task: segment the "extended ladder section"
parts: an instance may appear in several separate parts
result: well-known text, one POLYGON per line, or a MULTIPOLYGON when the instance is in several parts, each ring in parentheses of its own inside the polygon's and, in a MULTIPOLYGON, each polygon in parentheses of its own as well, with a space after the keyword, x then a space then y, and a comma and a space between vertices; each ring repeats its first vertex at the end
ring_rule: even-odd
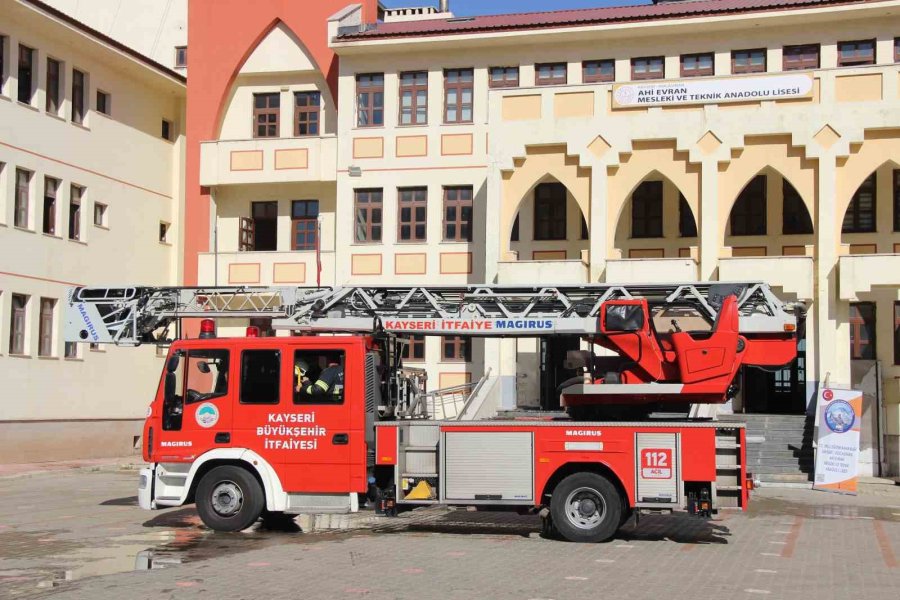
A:
POLYGON ((629 285, 604 284, 548 286, 354 286, 307 288, 301 287, 172 287, 70 288, 64 328, 66 341, 134 345, 145 343, 166 344, 180 336, 179 325, 182 318, 271 318, 274 328, 305 332, 337 332, 480 336, 485 337, 526 337, 556 335, 591 335, 599 332, 599 314, 604 301, 643 298, 653 307, 688 308, 714 323, 725 296, 737 296, 741 334, 770 334, 796 330, 797 322, 794 306, 783 303, 765 283, 698 283, 629 285))

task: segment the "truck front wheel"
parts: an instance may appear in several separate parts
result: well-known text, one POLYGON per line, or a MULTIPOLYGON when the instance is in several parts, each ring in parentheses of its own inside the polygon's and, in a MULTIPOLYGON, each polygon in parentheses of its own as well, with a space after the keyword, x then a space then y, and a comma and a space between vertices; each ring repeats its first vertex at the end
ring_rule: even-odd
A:
POLYGON ((203 522, 210 528, 217 531, 228 532, 239 531, 247 528, 257 521, 264 509, 265 501, 263 490, 257 479, 245 469, 237 466, 227 465, 214 468, 204 475, 199 483, 195 497, 198 512, 203 522))
POLYGON ((583 472, 573 474, 562 480, 552 492, 550 506, 551 518, 556 529, 566 540, 583 543, 608 541, 620 527, 623 502, 617 489, 608 479, 596 473, 583 472))

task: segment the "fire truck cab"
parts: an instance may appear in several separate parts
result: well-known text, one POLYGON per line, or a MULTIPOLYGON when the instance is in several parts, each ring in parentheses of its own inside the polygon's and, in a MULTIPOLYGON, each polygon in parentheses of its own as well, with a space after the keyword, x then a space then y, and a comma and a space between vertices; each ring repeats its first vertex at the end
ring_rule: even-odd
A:
POLYGON ((740 425, 690 421, 582 422, 567 420, 512 420, 466 421, 395 420, 381 401, 396 383, 397 352, 386 339, 363 335, 261 337, 217 338, 210 320, 201 329, 201 338, 173 341, 144 427, 144 459, 152 466, 140 472, 139 502, 146 509, 195 504, 205 525, 222 532, 246 529, 260 517, 305 513, 354 513, 367 498, 388 514, 404 508, 430 504, 477 505, 540 512, 547 527, 575 542, 608 540, 633 512, 686 510, 707 515, 719 507, 747 508, 744 431, 740 425), (321 373, 342 371, 342 381, 321 373))

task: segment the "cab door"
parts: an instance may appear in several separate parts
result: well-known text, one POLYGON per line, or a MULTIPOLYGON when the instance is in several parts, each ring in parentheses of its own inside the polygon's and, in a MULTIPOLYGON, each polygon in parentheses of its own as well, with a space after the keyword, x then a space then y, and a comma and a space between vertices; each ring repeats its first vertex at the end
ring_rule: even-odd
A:
POLYGON ((275 437, 280 441, 284 467, 283 485, 286 491, 312 493, 345 493, 362 490, 356 477, 351 477, 354 465, 365 464, 365 444, 363 430, 352 418, 353 411, 360 410, 354 399, 359 397, 364 386, 353 348, 325 338, 311 338, 317 345, 303 344, 290 347, 290 358, 285 365, 285 378, 290 384, 288 402, 282 404, 282 416, 275 437))

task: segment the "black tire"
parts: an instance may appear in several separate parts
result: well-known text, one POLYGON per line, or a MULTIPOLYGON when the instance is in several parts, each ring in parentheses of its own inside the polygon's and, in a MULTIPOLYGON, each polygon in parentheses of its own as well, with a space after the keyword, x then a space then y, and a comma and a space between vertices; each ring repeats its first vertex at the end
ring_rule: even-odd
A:
POLYGON ((195 497, 198 512, 204 524, 215 531, 228 532, 240 531, 253 525, 259 518, 265 506, 265 499, 262 487, 256 478, 247 470, 241 467, 229 465, 214 468, 204 475, 199 483, 195 497))
POLYGON ((616 487, 606 478, 595 473, 583 472, 573 474, 562 480, 551 493, 550 511, 554 527, 562 537, 571 542, 586 543, 602 542, 611 539, 621 525, 623 501, 616 487))

